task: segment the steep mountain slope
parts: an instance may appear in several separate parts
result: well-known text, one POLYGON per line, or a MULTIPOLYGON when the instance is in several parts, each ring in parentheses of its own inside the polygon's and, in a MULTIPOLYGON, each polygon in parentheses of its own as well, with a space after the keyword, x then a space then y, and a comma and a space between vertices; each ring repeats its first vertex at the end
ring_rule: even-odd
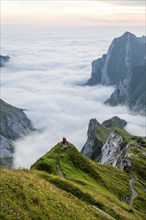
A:
POLYGON ((23 110, 15 107, 7 103, 0 99, 0 122, 1 120, 0 127, 0 166, 8 167, 12 167, 13 161, 13 153, 14 149, 12 141, 23 136, 23 135, 27 135, 33 128, 31 122, 27 117, 23 110))
POLYGON ((129 106, 133 110, 138 111, 144 114, 146 105, 144 94, 145 92, 145 86, 146 70, 145 72, 146 53, 145 49, 146 45, 146 37, 138 38, 134 35, 128 32, 127 32, 120 37, 114 39, 109 48, 107 54, 104 54, 103 57, 93 61, 92 66, 92 70, 91 77, 85 85, 94 85, 98 84, 109 85, 116 85, 116 89, 109 99, 105 102, 113 106, 120 104, 125 104, 129 106))
POLYGON ((29 219, 34 219, 39 220, 37 219, 46 220, 50 219, 52 220, 56 219, 57 220, 72 220, 76 219, 79 220, 83 219, 88 220, 95 220, 97 219, 102 220, 106 220, 110 219, 101 213, 92 206, 87 204, 79 199, 64 191, 56 187, 52 184, 47 181, 42 177, 35 172, 24 171, 20 170, 15 171, 9 170, 1 170, 1 177, 0 181, 1 189, 1 203, 0 219, 6 220, 29 219))
POLYGON ((109 165, 103 165, 97 164, 93 162, 78 152, 76 148, 72 144, 68 143, 65 145, 59 142, 53 149, 41 158, 34 164, 32 165, 31 169, 45 171, 45 173, 39 174, 44 177, 48 181, 52 183, 58 187, 70 193, 80 199, 96 207, 106 214, 106 213, 116 219, 141 219, 143 215, 139 213, 136 209, 132 209, 128 206, 130 199, 131 190, 129 184, 129 175, 122 171, 109 165), (55 176, 49 175, 54 174, 55 176))

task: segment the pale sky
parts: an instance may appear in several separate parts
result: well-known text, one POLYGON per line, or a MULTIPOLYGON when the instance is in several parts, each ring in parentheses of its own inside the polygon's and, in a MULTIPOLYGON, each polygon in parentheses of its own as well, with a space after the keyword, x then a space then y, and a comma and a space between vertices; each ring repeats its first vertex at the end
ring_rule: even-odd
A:
POLYGON ((79 26, 95 26, 112 25, 110 26, 118 25, 145 26, 145 0, 115 0, 111 1, 105 0, 73 0, 75 1, 68 0, 64 1, 60 0, 48 0, 44 1, 36 0, 31 1, 27 0, 1 0, 1 24, 29 24, 42 25, 40 24, 48 25, 79 26))

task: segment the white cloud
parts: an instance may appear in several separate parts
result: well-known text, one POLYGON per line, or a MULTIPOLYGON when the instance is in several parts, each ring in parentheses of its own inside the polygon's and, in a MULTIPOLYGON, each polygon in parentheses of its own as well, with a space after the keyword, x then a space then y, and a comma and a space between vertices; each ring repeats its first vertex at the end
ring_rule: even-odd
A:
MULTIPOLYGON (((106 52, 108 46, 110 41, 119 34, 113 36, 113 31, 103 34, 102 30, 90 29, 68 29, 59 31, 55 29, 46 28, 42 29, 25 30, 18 29, 9 30, 2 35, 2 52, 11 56, 11 60, 7 67, 3 68, 1 77, 2 89, 2 98, 9 103, 28 110, 26 113, 33 123, 34 127, 38 128, 40 131, 30 135, 20 140, 16 141, 15 167, 28 167, 57 143, 64 136, 79 149, 83 146, 86 140, 86 136, 89 120, 94 117, 101 122, 115 115, 125 119, 129 122, 127 130, 135 134, 136 132, 140 135, 144 135, 144 117, 132 115, 126 107, 119 106, 114 108, 106 106, 102 104, 109 96, 112 92, 114 88, 110 87, 96 86, 98 87, 78 86, 85 83, 90 76, 91 67, 90 66, 91 61, 106 52)), ((120 34, 121 30, 114 30, 114 35, 117 31, 120 34)))

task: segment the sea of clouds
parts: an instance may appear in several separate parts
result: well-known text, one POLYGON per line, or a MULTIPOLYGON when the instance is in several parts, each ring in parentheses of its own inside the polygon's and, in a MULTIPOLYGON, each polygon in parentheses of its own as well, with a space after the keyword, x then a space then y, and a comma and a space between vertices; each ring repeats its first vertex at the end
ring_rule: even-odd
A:
MULTIPOLYGON (((53 147, 64 136, 80 150, 86 142, 88 125, 91 118, 95 118, 100 122, 110 118, 116 115, 123 119, 127 120, 128 124, 126 130, 135 135, 145 135, 145 120, 142 116, 132 114, 127 108, 122 106, 114 107, 105 106, 103 103, 110 95, 113 91, 115 87, 94 86, 96 87, 83 86, 86 81, 90 78, 91 68, 91 62, 99 57, 107 51, 109 45, 113 38, 123 34, 125 29, 104 30, 100 28, 67 28, 35 27, 5 26, 2 30, 2 54, 11 56, 9 64, 1 71, 1 95, 3 100, 13 105, 28 110, 25 112, 31 120, 34 126, 38 131, 31 134, 15 142, 15 167, 29 167, 33 163, 41 156, 53 147)), ((139 27, 136 32, 141 37, 142 31, 139 27)))

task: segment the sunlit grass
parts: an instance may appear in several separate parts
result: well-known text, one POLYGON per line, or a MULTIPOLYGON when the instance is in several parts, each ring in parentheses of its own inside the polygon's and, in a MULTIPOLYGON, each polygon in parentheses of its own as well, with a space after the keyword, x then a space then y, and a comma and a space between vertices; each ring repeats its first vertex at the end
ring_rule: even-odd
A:
MULTIPOLYGON (((109 165, 100 165, 90 160, 78 152, 76 148, 73 145, 69 144, 68 147, 62 147, 61 142, 49 152, 42 159, 53 160, 53 164, 59 164, 62 172, 65 178, 59 178, 59 172, 55 177, 45 174, 45 179, 46 179, 60 188, 67 191, 88 203, 93 205, 97 204, 97 207, 108 213, 110 215, 118 219, 129 219, 133 220, 142 219, 139 212, 133 209, 128 205, 131 193, 129 185, 129 175, 123 171, 120 170, 109 165)), ((39 159, 32 167, 33 169, 37 169, 39 163, 39 159)), ((49 173, 50 168, 45 172, 49 173)), ((52 161, 49 165, 52 166, 52 161)), ((53 173, 56 175, 56 171, 53 173)))

